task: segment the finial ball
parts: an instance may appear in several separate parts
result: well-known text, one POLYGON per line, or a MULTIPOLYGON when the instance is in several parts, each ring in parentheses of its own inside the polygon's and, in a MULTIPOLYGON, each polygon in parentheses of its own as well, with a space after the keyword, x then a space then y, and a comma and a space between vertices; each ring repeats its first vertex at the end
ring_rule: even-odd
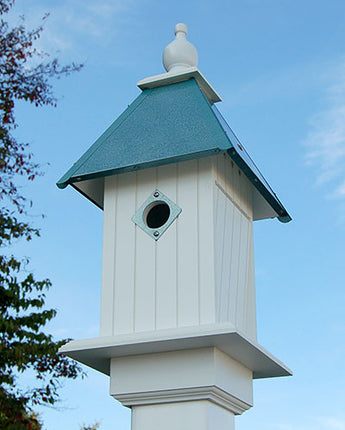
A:
POLYGON ((186 35, 188 31, 187 26, 187 25, 183 23, 180 23, 176 24, 174 31, 175 35, 179 32, 181 32, 185 34, 186 35))

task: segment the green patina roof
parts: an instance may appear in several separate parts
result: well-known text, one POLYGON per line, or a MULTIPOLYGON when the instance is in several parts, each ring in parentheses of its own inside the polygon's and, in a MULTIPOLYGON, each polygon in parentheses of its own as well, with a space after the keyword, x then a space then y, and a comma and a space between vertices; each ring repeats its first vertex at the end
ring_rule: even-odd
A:
POLYGON ((68 171, 57 183, 58 187, 63 188, 70 184, 90 179, 206 156, 221 152, 228 152, 229 156, 235 161, 279 216, 280 220, 286 222, 291 219, 288 214, 237 139, 216 108, 210 104, 194 78, 185 81, 150 89, 145 89, 68 171))
POLYGON ((123 113, 100 137, 58 182, 58 186, 62 188, 75 181, 147 167, 194 158, 199 154, 206 155, 214 152, 217 148, 225 150, 229 147, 229 143, 207 100, 194 79, 143 91, 137 98, 123 113))

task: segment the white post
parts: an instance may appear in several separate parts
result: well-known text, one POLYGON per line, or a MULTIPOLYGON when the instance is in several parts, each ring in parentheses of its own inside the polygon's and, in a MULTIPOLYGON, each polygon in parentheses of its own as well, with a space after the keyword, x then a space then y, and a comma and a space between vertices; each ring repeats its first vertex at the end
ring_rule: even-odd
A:
POLYGON ((240 414, 252 406, 252 373, 247 368, 218 349, 213 347, 204 348, 173 351, 115 358, 111 359, 110 373, 111 379, 111 394, 124 405, 132 408, 132 430, 234 430, 234 415, 240 414))
POLYGON ((224 430, 234 430, 234 414, 225 409, 206 400, 199 401, 191 401, 175 403, 152 405, 138 406, 132 408, 132 423, 131 430, 224 430))

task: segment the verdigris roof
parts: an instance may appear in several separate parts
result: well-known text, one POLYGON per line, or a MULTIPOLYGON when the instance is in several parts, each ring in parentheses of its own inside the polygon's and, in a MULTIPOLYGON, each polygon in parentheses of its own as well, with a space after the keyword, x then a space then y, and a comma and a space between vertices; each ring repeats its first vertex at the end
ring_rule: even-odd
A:
POLYGON ((262 176, 240 143, 215 106, 210 104, 194 78, 185 81, 153 88, 145 89, 67 172, 57 183, 58 187, 63 188, 69 184, 73 185, 79 182, 111 175, 212 155, 216 153, 227 153, 243 171, 276 213, 279 219, 284 222, 289 222, 291 218, 268 184, 262 176))

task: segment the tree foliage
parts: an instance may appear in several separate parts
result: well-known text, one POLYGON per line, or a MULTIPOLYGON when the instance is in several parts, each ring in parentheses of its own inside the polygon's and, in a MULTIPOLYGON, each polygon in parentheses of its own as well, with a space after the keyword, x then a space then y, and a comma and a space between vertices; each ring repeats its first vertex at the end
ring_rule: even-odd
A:
POLYGON ((57 354, 58 348, 68 340, 55 341, 52 336, 44 331, 45 325, 55 316, 56 310, 45 308, 45 295, 51 284, 48 279, 36 280, 34 274, 28 270, 28 260, 17 259, 11 252, 11 245, 19 240, 29 241, 35 236, 39 236, 39 230, 29 224, 26 217, 29 203, 22 193, 19 184, 23 179, 32 181, 41 173, 39 166, 35 163, 26 143, 18 142, 14 135, 17 125, 15 119, 15 103, 19 101, 29 102, 35 106, 55 106, 56 102, 53 92, 51 80, 78 70, 82 66, 73 64, 61 67, 57 59, 50 60, 35 48, 35 42, 41 36, 42 26, 33 30, 28 30, 23 23, 11 29, 6 19, 6 14, 13 5, 13 0, 0 0, 0 191, 0 382, 0 428, 23 429, 40 429, 39 419, 33 414, 33 408, 37 405, 52 405, 57 400, 60 381, 64 378, 76 378, 80 372, 79 366, 64 356, 57 354), (35 386, 24 390, 19 387, 18 381, 23 372, 32 374, 36 382, 35 386))
POLYGON ((96 430, 100 428, 100 425, 97 421, 96 423, 89 425, 84 424, 80 426, 80 430, 96 430))

